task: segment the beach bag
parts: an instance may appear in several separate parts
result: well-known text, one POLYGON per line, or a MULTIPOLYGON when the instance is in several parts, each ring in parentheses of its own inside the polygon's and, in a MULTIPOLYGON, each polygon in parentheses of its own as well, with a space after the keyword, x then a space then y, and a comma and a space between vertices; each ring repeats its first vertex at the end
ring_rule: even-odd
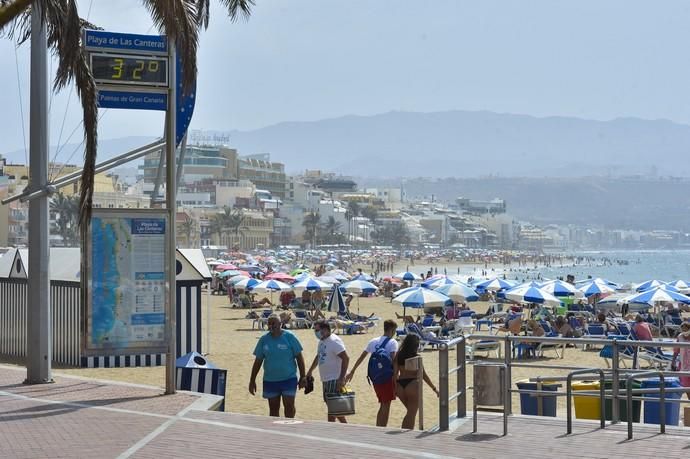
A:
POLYGON ((391 338, 387 337, 375 350, 370 357, 368 365, 368 380, 374 384, 383 384, 391 380, 393 373, 393 362, 390 353, 386 350, 386 346, 391 338))
POLYGON ((347 416, 355 414, 355 392, 351 390, 348 386, 344 386, 339 393, 330 393, 326 395, 326 400, 328 415, 331 416, 347 416))

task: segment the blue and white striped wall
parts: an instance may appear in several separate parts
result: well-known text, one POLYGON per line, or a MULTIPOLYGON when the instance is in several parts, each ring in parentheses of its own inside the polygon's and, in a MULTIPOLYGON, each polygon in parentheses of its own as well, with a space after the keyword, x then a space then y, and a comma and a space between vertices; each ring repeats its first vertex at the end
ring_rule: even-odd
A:
MULTIPOLYGON (((81 348, 82 342, 82 316, 80 302, 81 289, 79 282, 51 281, 51 303, 53 362, 59 364, 92 368, 154 366, 165 365, 165 354, 145 354, 94 356, 83 356, 81 348)), ((28 288, 26 279, 0 278, 0 355, 15 360, 23 359, 26 355, 26 309, 28 288)), ((179 281, 177 285, 177 357, 181 356, 193 351, 202 352, 202 336, 201 281, 179 281)))

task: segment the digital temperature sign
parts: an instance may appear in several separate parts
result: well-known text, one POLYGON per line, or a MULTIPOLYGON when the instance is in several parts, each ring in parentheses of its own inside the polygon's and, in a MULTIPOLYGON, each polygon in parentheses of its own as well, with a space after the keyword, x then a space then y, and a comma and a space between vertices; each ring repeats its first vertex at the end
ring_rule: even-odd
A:
POLYGON ((151 86, 168 87, 168 57, 112 54, 90 54, 91 68, 94 79, 98 83, 151 86))

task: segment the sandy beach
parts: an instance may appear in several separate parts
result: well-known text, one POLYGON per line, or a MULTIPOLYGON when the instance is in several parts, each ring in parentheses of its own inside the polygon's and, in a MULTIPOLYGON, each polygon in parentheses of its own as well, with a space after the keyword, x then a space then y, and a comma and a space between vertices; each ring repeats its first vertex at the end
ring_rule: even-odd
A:
MULTIPOLYGON (((252 352, 258 339, 265 331, 252 329, 252 320, 245 318, 247 310, 230 308, 227 297, 211 296, 211 324, 209 360, 219 367, 228 369, 228 378, 226 410, 230 411, 263 415, 268 413, 267 404, 259 394, 252 396, 248 393, 247 386, 253 359, 252 352)), ((61 369, 56 371, 73 375, 160 386, 164 386, 164 367, 154 368, 85 369, 61 369)), ((357 395, 357 414, 348 418, 351 423, 374 425, 378 404, 373 390, 366 381, 366 360, 358 370, 351 384, 357 395)), ((568 347, 563 360, 555 358, 554 352, 548 352, 546 358, 540 360, 541 364, 591 366, 599 366, 605 364, 596 351, 585 351, 568 347)), ((326 410, 318 386, 316 391, 306 396, 302 393, 297 395, 297 418, 320 420, 326 418, 326 410)), ((359 299, 359 310, 363 314, 375 313, 383 319, 395 318, 395 312, 402 313, 399 306, 382 297, 359 299)), ((341 336, 353 363, 370 339, 382 334, 382 323, 365 334, 341 336)), ((438 419, 438 401, 431 390, 425 389, 424 407, 426 428, 436 424, 438 419)), ((311 329, 299 329, 294 331, 304 347, 305 359, 309 365, 315 354, 317 342, 311 329)), ((566 371, 523 368, 513 368, 513 382, 519 379, 545 375, 565 375, 566 371)), ((425 368, 434 381, 438 381, 438 351, 426 350, 423 354, 425 368)), ((390 426, 400 425, 405 409, 399 401, 392 404, 390 426)), ((483 303, 471 303, 472 308, 479 312, 485 312, 487 305, 483 303)), ((565 416, 565 398, 559 398, 559 416, 565 416)), ((516 394, 513 403, 514 411, 519 412, 519 400, 516 394)), ((468 386, 472 384, 470 365, 468 376, 468 386)), ((351 307, 356 311, 358 301, 354 300, 351 307)), ((455 353, 451 352, 451 360, 455 360, 455 353)), ((206 345, 206 336, 204 328, 204 345, 206 345)), ((205 292, 203 296, 204 304, 207 297, 205 292)), ((467 406, 471 408, 470 397, 467 406)))

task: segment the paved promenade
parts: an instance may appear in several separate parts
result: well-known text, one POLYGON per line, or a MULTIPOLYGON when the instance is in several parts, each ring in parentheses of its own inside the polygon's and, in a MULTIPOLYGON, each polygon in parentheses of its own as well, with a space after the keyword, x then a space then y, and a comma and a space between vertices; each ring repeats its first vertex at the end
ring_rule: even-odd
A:
POLYGON ((502 426, 500 417, 486 414, 480 417, 479 434, 471 434, 471 420, 449 433, 402 432, 398 429, 351 425, 339 425, 313 421, 293 421, 256 416, 211 412, 206 410, 218 401, 217 397, 182 393, 163 397, 159 388, 57 376, 55 385, 23 386, 24 370, 0 365, 0 458, 70 457, 99 458, 133 457, 138 458, 212 457, 273 458, 322 458, 326 455, 344 458, 504 458, 509 455, 536 458, 621 458, 662 456, 666 458, 687 457, 690 450, 690 429, 672 428, 663 436, 652 426, 636 426, 634 441, 626 441, 625 425, 611 426, 599 431, 596 423, 576 422, 573 436, 565 436, 565 422, 561 419, 513 416, 510 420, 508 437, 500 437, 502 426))

